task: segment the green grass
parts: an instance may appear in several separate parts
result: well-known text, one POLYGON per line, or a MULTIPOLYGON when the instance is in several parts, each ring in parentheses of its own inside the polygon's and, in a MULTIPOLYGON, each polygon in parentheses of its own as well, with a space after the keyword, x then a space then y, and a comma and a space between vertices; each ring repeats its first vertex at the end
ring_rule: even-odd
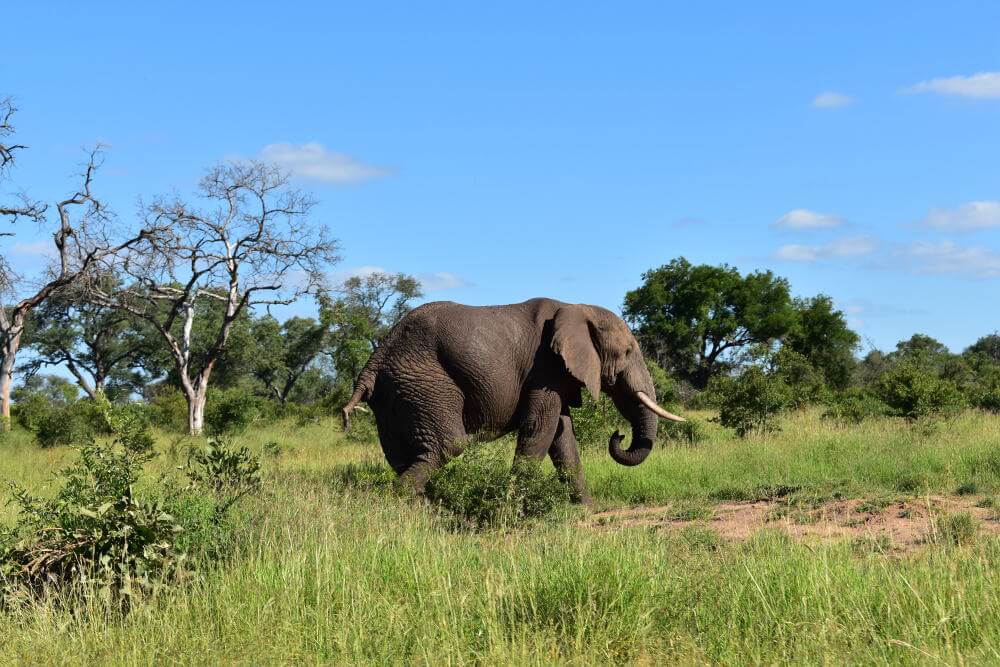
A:
MULTIPOLYGON (((382 491, 378 445, 346 443, 331 422, 299 428, 287 423, 253 430, 235 441, 262 452, 267 442, 279 442, 280 454, 265 457, 265 492, 239 508, 248 535, 224 561, 191 584, 138 607, 123 620, 93 612, 75 616, 53 605, 34 604, 0 610, 0 657, 7 663, 216 664, 220 663, 445 664, 895 663, 916 664, 1000 662, 1000 540, 968 529, 964 518, 948 519, 948 531, 962 539, 943 539, 902 557, 876 542, 797 544, 778 531, 764 531, 745 543, 728 543, 703 528, 671 531, 616 527, 597 529, 582 526, 572 513, 522 529, 478 532, 458 530, 426 504, 382 491)), ((803 499, 843 495, 873 499, 912 491, 949 492, 972 481, 982 494, 1000 493, 1000 418, 972 412, 928 431, 885 420, 848 428, 822 422, 814 411, 786 419, 781 434, 737 441, 715 426, 702 446, 659 448, 642 467, 626 469, 609 462, 605 451, 587 451, 584 468, 599 505, 665 502, 695 514, 715 500, 781 495, 803 499)), ((51 473, 73 455, 70 450, 39 450, 20 435, 2 443, 0 478, 14 478, 39 493, 52 486, 51 473)), ((183 461, 191 440, 161 437, 157 468, 166 472, 183 461)))

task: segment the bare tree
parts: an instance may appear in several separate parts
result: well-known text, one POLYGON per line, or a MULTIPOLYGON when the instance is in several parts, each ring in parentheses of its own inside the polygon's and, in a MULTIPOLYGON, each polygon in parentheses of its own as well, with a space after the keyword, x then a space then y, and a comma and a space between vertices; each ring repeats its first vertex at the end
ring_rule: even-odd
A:
MULTIPOLYGON (((28 314, 49 298, 69 286, 82 283, 97 264, 107 257, 115 255, 154 235, 154 230, 145 229, 127 240, 114 244, 107 238, 109 217, 105 207, 92 191, 93 179, 101 162, 102 154, 99 147, 90 152, 80 175, 81 186, 74 194, 56 203, 58 226, 52 237, 56 256, 40 281, 32 283, 16 273, 5 257, 0 256, 0 418, 4 430, 10 429, 10 392, 15 364, 28 314)), ((0 169, 11 167, 18 152, 24 149, 23 145, 7 143, 7 138, 13 135, 14 129, 11 121, 16 110, 10 100, 0 101, 0 169)), ((21 194, 19 204, 0 203, 0 216, 16 221, 21 218, 32 220, 42 225, 46 224, 48 207, 21 194)), ((6 232, 4 236, 12 236, 13 232, 6 232)))
POLYGON ((147 226, 170 228, 171 234, 152 237, 116 257, 118 264, 105 270, 118 270, 132 281, 131 287, 118 292, 93 291, 96 300, 125 310, 149 323, 160 335, 168 347, 189 408, 189 432, 198 435, 203 430, 205 401, 213 368, 225 349, 232 327, 242 312, 255 306, 289 304, 321 287, 326 268, 337 260, 338 243, 329 237, 325 228, 311 223, 309 216, 314 204, 310 198, 289 186, 287 175, 274 166, 257 162, 224 164, 211 169, 199 185, 199 196, 206 204, 202 211, 176 196, 141 207, 147 226), (225 307, 212 344, 201 354, 192 354, 192 336, 198 301, 214 299, 225 307))

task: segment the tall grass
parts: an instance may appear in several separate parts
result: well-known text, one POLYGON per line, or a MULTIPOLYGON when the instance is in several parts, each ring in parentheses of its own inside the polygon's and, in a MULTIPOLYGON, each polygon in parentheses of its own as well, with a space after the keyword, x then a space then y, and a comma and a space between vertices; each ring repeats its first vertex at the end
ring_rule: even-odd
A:
MULTIPOLYGON (((265 493, 240 508, 250 535, 216 568, 202 572, 197 581, 118 618, 37 604, 0 610, 0 653, 8 662, 150 664, 285 663, 386 664, 833 663, 979 663, 1000 661, 1000 540, 984 537, 959 546, 946 540, 904 557, 856 544, 796 544, 779 532, 764 532, 743 544, 723 542, 703 528, 672 532, 633 528, 594 531, 569 517, 511 531, 459 532, 429 505, 383 492, 358 491, 338 482, 340 466, 380 460, 377 446, 344 443, 331 423, 299 428, 281 425, 248 433, 241 444, 264 450, 267 442, 279 442, 279 453, 268 460, 265 493)), ((714 428, 709 442, 697 448, 659 448, 643 466, 627 470, 607 462, 605 452, 587 452, 584 465, 592 488, 601 503, 723 497, 783 483, 819 490, 845 480, 859 489, 897 489, 907 478, 940 492, 969 479, 996 489, 1000 452, 994 448, 1000 419, 971 412, 928 433, 885 421, 847 428, 820 422, 814 413, 795 415, 776 436, 736 442, 714 428)), ((44 483, 56 455, 20 444, 0 460, 0 477, 20 476, 21 483, 44 483)), ((170 468, 170 455, 156 465, 170 468)))

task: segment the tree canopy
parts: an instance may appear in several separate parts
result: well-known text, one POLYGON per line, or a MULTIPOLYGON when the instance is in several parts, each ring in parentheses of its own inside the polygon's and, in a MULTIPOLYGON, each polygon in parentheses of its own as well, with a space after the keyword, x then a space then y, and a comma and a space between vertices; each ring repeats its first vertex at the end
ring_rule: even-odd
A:
POLYGON ((850 329, 842 311, 836 309, 831 298, 825 295, 819 295, 811 298, 795 299, 794 304, 796 315, 795 323, 783 338, 783 346, 800 354, 811 363, 814 368, 822 373, 828 387, 835 389, 844 389, 849 385, 856 362, 854 355, 861 338, 850 329))
POLYGON ((694 265, 682 257, 643 274, 643 285, 625 294, 624 317, 634 328, 641 345, 662 366, 700 389, 706 387, 712 376, 731 366, 738 354, 753 345, 769 344, 785 335, 796 325, 797 317, 787 281, 768 271, 741 275, 736 268, 729 266, 694 265))

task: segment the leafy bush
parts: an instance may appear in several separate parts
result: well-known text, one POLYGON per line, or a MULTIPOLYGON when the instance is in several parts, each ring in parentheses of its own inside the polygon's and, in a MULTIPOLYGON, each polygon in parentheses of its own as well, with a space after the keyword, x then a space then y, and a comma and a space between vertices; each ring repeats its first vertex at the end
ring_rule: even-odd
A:
POLYGON ((363 411, 360 407, 352 413, 350 421, 350 427, 346 435, 346 439, 352 442, 365 443, 369 443, 378 442, 378 437, 377 428, 374 416, 369 409, 365 408, 363 411))
POLYGON ((690 446, 694 446, 700 444, 709 438, 704 422, 692 419, 682 422, 676 422, 664 420, 660 422, 660 428, 661 438, 669 441, 682 443, 690 446))
POLYGON ((237 388, 210 394, 205 413, 206 432, 215 435, 226 433, 241 433, 265 414, 264 400, 244 389, 237 388))
POLYGON ((185 469, 191 483, 189 488, 209 492, 216 500, 216 516, 222 515, 236 502, 246 495, 257 491, 261 488, 260 459, 247 448, 232 449, 226 441, 221 439, 210 439, 208 445, 202 450, 192 451, 185 469))
POLYGON ((10 592, 23 591, 33 594, 74 593, 84 596, 98 595, 105 603, 124 611, 140 598, 185 578, 193 566, 188 554, 217 557, 227 533, 222 524, 234 502, 260 488, 259 460, 244 448, 234 451, 216 441, 204 452, 192 454, 186 470, 190 483, 186 488, 168 487, 162 498, 143 498, 135 494, 145 464, 155 456, 147 416, 134 406, 112 406, 101 396, 95 403, 115 441, 81 447, 79 460, 58 474, 65 481, 53 499, 37 498, 14 485, 14 501, 21 511, 14 528, 0 535, 0 580, 10 592))
POLYGON ((146 402, 146 411, 151 423, 162 429, 179 433, 186 433, 188 428, 188 409, 187 402, 182 392, 174 386, 162 385, 157 388, 155 392, 146 402))
POLYGON ((979 532, 979 523, 968 511, 954 514, 944 514, 936 517, 934 523, 935 530, 932 538, 953 546, 961 546, 970 544, 974 542, 979 532))
POLYGON ((1000 368, 992 365, 980 371, 975 381, 968 388, 966 393, 968 401, 972 406, 993 412, 1000 412, 1000 368))
POLYGON ((477 444, 469 447, 465 453, 434 473, 427 486, 427 495, 431 500, 463 521, 477 528, 511 527, 523 522, 544 517, 569 500, 569 491, 554 472, 544 472, 539 462, 518 460, 512 469, 507 448, 495 445, 477 444))
POLYGON ((823 413, 822 418, 857 424, 867 419, 889 415, 892 409, 866 389, 858 388, 851 388, 841 393, 833 398, 827 410, 823 413))
POLYGON ((21 508, 17 523, 0 546, 0 572, 6 584, 36 593, 74 589, 83 594, 99 593, 105 601, 127 608, 132 598, 154 592, 162 585, 178 578, 184 572, 184 556, 174 548, 174 538, 183 529, 158 501, 135 497, 133 490, 145 463, 152 458, 149 433, 133 419, 122 416, 102 398, 99 405, 116 437, 113 444, 87 444, 81 449, 79 460, 59 473, 65 482, 53 499, 38 498, 14 485, 14 503, 21 508))
POLYGON ((19 425, 30 432, 35 433, 41 423, 47 419, 55 407, 49 399, 37 393, 33 393, 17 401, 12 407, 12 417, 19 425))
POLYGON ((876 397, 890 407, 890 414, 912 420, 934 415, 941 416, 951 415, 961 410, 965 405, 965 400, 956 386, 952 381, 940 378, 932 372, 914 363, 902 362, 891 368, 878 379, 872 388, 876 397))
POLYGON ((725 375, 711 377, 706 388, 701 391, 695 391, 687 402, 687 407, 694 409, 715 410, 719 410, 723 402, 727 389, 732 381, 732 377, 725 375))
POLYGON ((799 409, 811 403, 818 403, 825 397, 827 390, 823 373, 815 368, 811 362, 802 354, 787 347, 782 347, 773 357, 772 362, 774 369, 773 377, 785 383, 790 388, 789 397, 789 407, 799 409))
POLYGON ((594 400, 588 393, 584 392, 582 404, 579 408, 570 408, 576 438, 581 449, 596 447, 605 448, 611 435, 617 430, 624 431, 628 424, 620 415, 610 398, 602 394, 598 400, 594 400))
POLYGON ((50 447, 91 442, 97 433, 106 431, 102 416, 92 400, 86 399, 69 402, 56 401, 36 393, 20 399, 15 415, 19 424, 34 435, 37 443, 44 448, 50 447))
POLYGON ((789 387, 779 379, 767 375, 760 367, 751 366, 736 378, 731 378, 720 387, 721 400, 719 421, 724 426, 734 429, 739 437, 745 437, 752 433, 765 433, 780 430, 777 418, 791 403, 789 387))
POLYGON ((656 399, 660 404, 665 405, 678 402, 680 398, 677 382, 668 375, 666 371, 651 359, 646 359, 645 362, 653 383, 656 394, 656 399))

